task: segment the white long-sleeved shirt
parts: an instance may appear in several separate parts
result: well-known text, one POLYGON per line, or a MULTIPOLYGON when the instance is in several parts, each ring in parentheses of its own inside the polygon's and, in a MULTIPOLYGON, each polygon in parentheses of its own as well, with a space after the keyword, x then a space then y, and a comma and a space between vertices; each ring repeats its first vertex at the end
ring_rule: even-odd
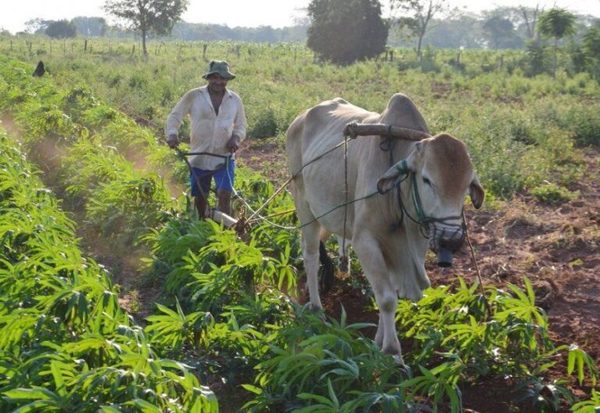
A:
MULTIPOLYGON (((180 125, 184 117, 189 114, 191 119, 191 129, 190 146, 192 152, 208 152, 221 155, 231 155, 227 149, 226 144, 233 134, 238 136, 241 140, 245 139, 247 123, 243 104, 240 97, 234 91, 226 90, 217 115, 212 104, 207 87, 203 86, 189 91, 182 97, 168 116, 165 129, 166 136, 177 134, 180 125)), ((191 166, 207 170, 214 170, 222 164, 224 159, 205 155, 197 155, 190 157, 191 166)))

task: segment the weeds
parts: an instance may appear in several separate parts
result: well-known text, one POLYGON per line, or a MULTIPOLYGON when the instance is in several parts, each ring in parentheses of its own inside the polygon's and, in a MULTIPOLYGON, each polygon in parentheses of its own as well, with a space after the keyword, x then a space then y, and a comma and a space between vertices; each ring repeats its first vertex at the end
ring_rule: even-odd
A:
POLYGON ((568 189, 564 188, 552 183, 546 183, 544 184, 532 189, 531 192, 540 202, 552 205, 554 205, 573 200, 577 198, 578 194, 570 191, 568 189))

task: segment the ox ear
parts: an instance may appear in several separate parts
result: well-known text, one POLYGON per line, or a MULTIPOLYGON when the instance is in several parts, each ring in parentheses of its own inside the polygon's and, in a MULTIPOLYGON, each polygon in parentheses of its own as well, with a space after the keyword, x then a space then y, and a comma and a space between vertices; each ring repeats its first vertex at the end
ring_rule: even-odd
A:
POLYGON ((395 164, 387 170, 377 182, 377 188, 379 193, 383 194, 391 190, 403 180, 405 179, 407 175, 411 172, 411 168, 410 163, 411 157, 400 161, 395 164))
POLYGON ((475 176, 470 185, 469 189, 469 193, 473 206, 478 210, 482 205, 485 197, 485 193, 483 188, 481 185, 477 176, 475 176))

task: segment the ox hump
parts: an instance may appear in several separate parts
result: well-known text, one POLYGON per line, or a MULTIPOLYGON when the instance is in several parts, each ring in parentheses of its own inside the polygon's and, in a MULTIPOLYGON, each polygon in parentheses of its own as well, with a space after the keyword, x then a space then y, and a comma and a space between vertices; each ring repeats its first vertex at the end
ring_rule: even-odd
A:
POLYGON ((415 104, 407 95, 400 93, 395 93, 390 99, 385 110, 381 115, 380 121, 381 123, 404 127, 424 132, 429 133, 428 127, 423 117, 415 104))

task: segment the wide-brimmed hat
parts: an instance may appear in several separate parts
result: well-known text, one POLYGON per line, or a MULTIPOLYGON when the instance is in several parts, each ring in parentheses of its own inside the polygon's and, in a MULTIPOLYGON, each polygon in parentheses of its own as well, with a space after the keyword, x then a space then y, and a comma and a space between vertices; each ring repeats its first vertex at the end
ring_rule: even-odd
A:
POLYGON ((208 70, 202 77, 206 80, 211 74, 216 74, 220 75, 224 79, 230 80, 235 78, 235 74, 231 73, 229 69, 229 64, 225 61, 216 61, 214 60, 209 63, 208 70))

